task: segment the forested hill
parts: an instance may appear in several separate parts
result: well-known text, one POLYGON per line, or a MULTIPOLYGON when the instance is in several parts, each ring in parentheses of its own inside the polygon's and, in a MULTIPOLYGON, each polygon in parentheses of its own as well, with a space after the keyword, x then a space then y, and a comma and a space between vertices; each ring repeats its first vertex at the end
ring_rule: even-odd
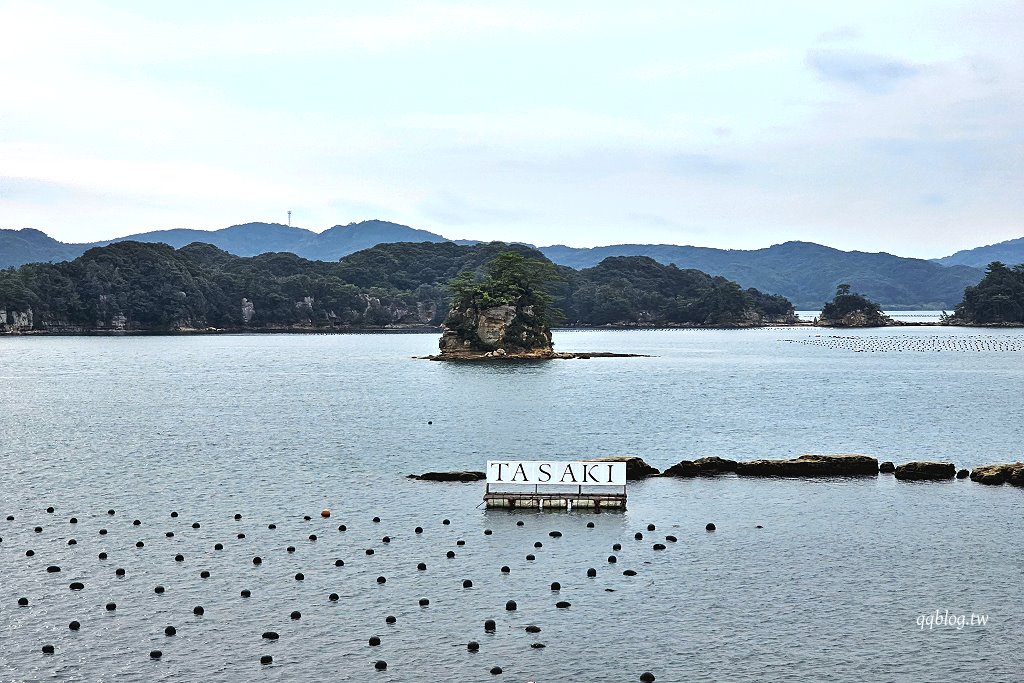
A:
POLYGON ((832 296, 837 286, 845 283, 889 309, 949 310, 961 299, 965 287, 976 284, 984 276, 981 270, 963 265, 945 265, 925 260, 900 257, 884 253, 848 252, 808 242, 788 242, 757 250, 730 250, 692 246, 624 244, 584 249, 561 246, 542 247, 541 251, 555 262, 577 268, 591 266, 610 256, 646 255, 662 263, 673 263, 681 268, 692 268, 731 279, 743 285, 786 296, 799 310, 819 310, 832 296))
MULTIPOLYGON (((159 332, 210 328, 232 330, 329 329, 441 324, 448 308, 447 282, 462 270, 479 270, 500 252, 510 250, 543 260, 543 255, 528 246, 495 243, 465 246, 448 243, 393 243, 362 250, 335 263, 307 260, 288 252, 240 258, 208 244, 195 243, 176 250, 168 245, 127 241, 91 249, 72 262, 38 263, 0 271, 0 331, 79 332, 119 330, 159 332)), ((554 306, 562 311, 564 323, 583 325, 624 324, 751 325, 788 318, 793 309, 787 300, 744 289, 723 278, 666 266, 644 257, 613 258, 581 271, 558 267, 562 280, 553 285, 554 306)))
POLYGON ((1019 326, 1024 325, 1024 263, 1011 267, 997 261, 989 264, 984 279, 977 285, 966 289, 962 302, 956 306, 954 315, 947 322, 970 325, 1008 325, 1019 326))

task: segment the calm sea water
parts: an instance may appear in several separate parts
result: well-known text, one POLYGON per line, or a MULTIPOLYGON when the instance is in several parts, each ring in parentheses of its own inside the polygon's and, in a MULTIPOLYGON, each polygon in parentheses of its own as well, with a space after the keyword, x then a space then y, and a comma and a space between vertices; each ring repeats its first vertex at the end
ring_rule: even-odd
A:
POLYGON ((435 349, 436 335, 248 336, 0 339, 0 680, 117 680, 635 681, 648 669, 662 680, 1020 680, 1024 625, 1023 490, 964 482, 900 483, 885 475, 865 480, 656 479, 630 484, 627 513, 513 513, 480 510, 482 484, 421 484, 404 475, 433 469, 481 469, 488 458, 559 458, 636 453, 659 468, 704 455, 748 458, 855 452, 895 461, 942 458, 963 467, 1022 459, 1024 369, 1021 332, 920 328, 825 333, 805 328, 734 331, 555 332, 559 350, 647 352, 652 358, 458 365, 412 360, 435 349), (988 618, 985 626, 918 625, 936 612, 988 618), (260 638, 268 629, 281 633, 277 642, 260 638), (655 551, 669 533, 680 540, 655 551))

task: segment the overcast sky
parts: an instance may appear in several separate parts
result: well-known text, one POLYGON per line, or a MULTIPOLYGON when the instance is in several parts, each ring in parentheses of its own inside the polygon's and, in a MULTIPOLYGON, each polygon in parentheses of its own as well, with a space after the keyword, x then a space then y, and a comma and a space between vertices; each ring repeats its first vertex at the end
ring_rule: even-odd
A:
POLYGON ((751 249, 798 238, 844 248, 928 257, 1024 235, 1024 3, 1019 1, 699 2, 295 2, 25 2, 0 0, 0 228, 36 227, 63 241, 89 241, 159 228, 214 229, 249 221, 286 222, 314 230, 371 218, 390 220, 450 236, 584 246, 640 241, 751 249))

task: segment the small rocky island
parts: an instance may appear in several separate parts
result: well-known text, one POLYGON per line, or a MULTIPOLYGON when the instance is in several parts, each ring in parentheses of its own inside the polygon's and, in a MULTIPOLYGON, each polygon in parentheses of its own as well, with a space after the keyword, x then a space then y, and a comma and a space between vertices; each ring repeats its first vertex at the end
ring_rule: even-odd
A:
POLYGON ((439 355, 427 356, 431 360, 535 360, 604 357, 627 357, 640 355, 601 352, 589 353, 559 353, 554 350, 550 325, 552 297, 545 291, 545 284, 558 279, 558 273, 550 262, 527 258, 515 252, 501 252, 487 266, 482 278, 471 272, 463 272, 448 284, 452 297, 449 313, 442 327, 439 355))
POLYGON ((879 304, 859 294, 851 293, 849 284, 840 284, 832 301, 825 304, 816 322, 817 326, 830 327, 859 328, 893 326, 899 323, 883 313, 879 304))

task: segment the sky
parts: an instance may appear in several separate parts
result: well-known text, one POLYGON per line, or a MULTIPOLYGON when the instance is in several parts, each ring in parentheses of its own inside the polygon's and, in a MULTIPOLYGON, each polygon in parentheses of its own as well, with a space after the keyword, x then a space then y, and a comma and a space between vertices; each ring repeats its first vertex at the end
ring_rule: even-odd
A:
POLYGON ((585 246, 622 243, 665 243, 747 249, 793 240, 930 258, 1024 234, 1024 3, 981 0, 741 1, 348 2, 37 1, 0 0, 0 228, 35 228, 63 241, 91 241, 155 229, 215 229, 249 221, 288 222, 314 231, 376 217, 458 238, 585 246))

